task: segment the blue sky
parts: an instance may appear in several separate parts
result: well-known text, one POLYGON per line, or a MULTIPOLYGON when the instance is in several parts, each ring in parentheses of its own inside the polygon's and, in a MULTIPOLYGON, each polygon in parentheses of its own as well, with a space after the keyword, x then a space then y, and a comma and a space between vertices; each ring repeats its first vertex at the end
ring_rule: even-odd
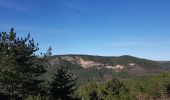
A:
POLYGON ((52 46, 53 54, 88 54, 97 55, 112 56, 129 55, 155 60, 170 60, 170 0, 47 0, 0 0, 0 32, 5 31, 9 31, 11 27, 14 27, 16 32, 17 32, 18 36, 26 36, 29 32, 36 42, 39 42, 40 52, 45 52, 49 46, 52 46))

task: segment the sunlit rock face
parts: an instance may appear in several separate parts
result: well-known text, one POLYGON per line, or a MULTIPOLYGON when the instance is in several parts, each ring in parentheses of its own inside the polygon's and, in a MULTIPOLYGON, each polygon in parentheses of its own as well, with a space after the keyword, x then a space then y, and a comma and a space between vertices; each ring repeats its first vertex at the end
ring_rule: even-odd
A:
MULTIPOLYGON (((84 68, 88 68, 95 67, 98 69, 107 68, 108 69, 119 70, 123 70, 126 66, 119 64, 112 66, 114 65, 104 64, 100 62, 97 62, 83 59, 82 57, 78 56, 73 56, 75 57, 69 56, 61 56, 60 58, 56 58, 52 60, 51 60, 50 64, 53 65, 58 64, 56 63, 60 63, 61 60, 67 61, 73 64, 79 65, 84 68)), ((130 64, 128 64, 132 66, 136 64, 132 63, 130 64)))

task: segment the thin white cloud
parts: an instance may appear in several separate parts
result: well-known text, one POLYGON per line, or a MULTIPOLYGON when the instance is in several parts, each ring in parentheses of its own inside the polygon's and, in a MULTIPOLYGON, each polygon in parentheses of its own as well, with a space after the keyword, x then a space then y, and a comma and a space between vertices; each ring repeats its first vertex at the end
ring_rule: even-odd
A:
POLYGON ((13 0, 0 0, 0 7, 1 7, 14 10, 22 12, 30 12, 30 10, 27 5, 22 3, 22 4, 19 2, 17 2, 13 0))

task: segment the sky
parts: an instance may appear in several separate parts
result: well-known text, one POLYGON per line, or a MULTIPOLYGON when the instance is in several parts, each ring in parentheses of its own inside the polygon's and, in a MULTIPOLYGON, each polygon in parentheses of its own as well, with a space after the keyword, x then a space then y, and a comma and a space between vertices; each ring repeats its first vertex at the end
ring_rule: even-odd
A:
POLYGON ((39 43, 40 52, 45 52, 51 46, 54 55, 71 54, 87 54, 91 55, 112 56, 130 55, 142 58, 145 58, 153 60, 170 60, 170 0, 0 0, 0 32, 9 32, 12 26, 19 37, 27 36, 29 32, 36 42, 39 43))

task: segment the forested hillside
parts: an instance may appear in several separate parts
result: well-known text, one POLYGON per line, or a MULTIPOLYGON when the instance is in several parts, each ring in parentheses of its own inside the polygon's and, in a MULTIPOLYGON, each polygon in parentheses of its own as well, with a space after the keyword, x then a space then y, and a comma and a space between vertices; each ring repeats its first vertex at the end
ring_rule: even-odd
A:
POLYGON ((57 68, 59 66, 68 66, 68 67, 73 73, 79 77, 79 82, 82 83, 86 82, 89 80, 94 80, 100 82, 104 82, 110 79, 113 75, 118 77, 121 79, 135 78, 136 77, 148 74, 154 74, 162 72, 167 70, 168 68, 169 70, 169 63, 167 62, 161 62, 144 59, 139 58, 127 55, 118 57, 106 56, 101 56, 83 55, 58 55, 54 56, 49 57, 49 61, 51 65, 48 69, 48 75, 49 75, 54 72, 57 68))

